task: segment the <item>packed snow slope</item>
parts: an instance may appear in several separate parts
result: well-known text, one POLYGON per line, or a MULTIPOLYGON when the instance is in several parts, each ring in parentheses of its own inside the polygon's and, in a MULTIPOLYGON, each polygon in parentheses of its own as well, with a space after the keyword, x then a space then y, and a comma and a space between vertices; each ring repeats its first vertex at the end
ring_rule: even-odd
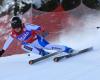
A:
POLYGON ((81 16, 79 16, 78 20, 73 21, 73 17, 75 18, 75 12, 72 18, 71 16, 70 20, 69 18, 69 23, 71 23, 71 27, 72 25, 70 32, 66 32, 66 29, 63 29, 60 36, 59 35, 59 39, 56 40, 51 43, 58 44, 60 44, 69 46, 77 50, 80 49, 86 48, 87 47, 92 46, 94 47, 93 51, 89 52, 88 52, 85 54, 80 55, 69 59, 62 60, 62 61, 57 63, 53 62, 52 58, 50 58, 46 60, 39 62, 33 65, 29 65, 28 62, 30 59, 34 59, 41 56, 39 56, 35 54, 30 53, 31 55, 32 56, 27 56, 27 54, 12 55, 12 56, 5 57, 1 57, 0 60, 0 80, 100 80, 100 29, 96 29, 97 26, 100 26, 100 12, 98 11, 94 11, 93 13, 85 14, 81 16), (79 24, 79 22, 81 23, 83 24, 79 24))

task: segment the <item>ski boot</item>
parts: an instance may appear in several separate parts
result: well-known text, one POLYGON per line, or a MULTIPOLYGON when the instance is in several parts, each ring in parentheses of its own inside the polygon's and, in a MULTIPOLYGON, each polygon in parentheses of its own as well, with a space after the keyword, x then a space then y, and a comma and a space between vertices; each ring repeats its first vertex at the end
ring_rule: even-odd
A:
POLYGON ((71 48, 67 48, 62 52, 68 53, 68 55, 71 55, 76 53, 79 52, 71 48))
POLYGON ((41 49, 39 54, 42 56, 48 55, 50 53, 45 51, 42 49, 41 49))

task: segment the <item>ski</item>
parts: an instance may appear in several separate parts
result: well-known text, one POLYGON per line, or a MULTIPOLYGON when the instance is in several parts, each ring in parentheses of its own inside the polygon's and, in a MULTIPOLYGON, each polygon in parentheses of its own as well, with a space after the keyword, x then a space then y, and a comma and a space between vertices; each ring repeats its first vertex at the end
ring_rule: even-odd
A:
POLYGON ((64 55, 62 56, 56 57, 52 60, 54 60, 54 62, 58 62, 63 59, 66 58, 68 58, 79 55, 89 51, 93 50, 93 47, 90 47, 80 50, 76 53, 68 55, 64 55))
POLYGON ((55 52, 50 54, 49 54, 45 56, 40 57, 32 60, 29 60, 29 64, 31 65, 35 63, 43 60, 53 56, 59 54, 61 52, 55 52))

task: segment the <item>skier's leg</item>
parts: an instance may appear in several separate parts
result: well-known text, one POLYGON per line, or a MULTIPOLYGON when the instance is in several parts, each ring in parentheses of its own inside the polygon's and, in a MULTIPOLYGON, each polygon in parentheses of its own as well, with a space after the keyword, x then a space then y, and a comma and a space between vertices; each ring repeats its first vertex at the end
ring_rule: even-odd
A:
POLYGON ((48 54, 49 54, 49 53, 43 50, 43 46, 41 46, 38 42, 38 40, 37 40, 32 43, 27 45, 23 45, 22 48, 24 50, 28 52, 34 53, 44 56, 48 54))
POLYGON ((39 51, 34 47, 29 46, 31 45, 23 45, 22 48, 23 50, 29 53, 32 53, 39 54, 39 51))
POLYGON ((61 52, 71 53, 75 50, 71 48, 66 46, 60 45, 55 45, 49 44, 43 48, 46 48, 44 49, 52 50, 63 51, 61 52))
POLYGON ((43 47, 45 49, 52 50, 63 51, 61 52, 72 53, 74 50, 71 48, 66 46, 60 45, 55 45, 51 44, 46 40, 43 38, 39 36, 39 39, 37 41, 38 44, 36 45, 39 45, 43 47))
POLYGON ((33 46, 38 50, 40 55, 44 56, 48 54, 50 53, 44 50, 44 46, 45 46, 50 43, 48 43, 48 42, 43 39, 44 40, 37 39, 39 40, 37 40, 32 43, 32 47, 33 46))

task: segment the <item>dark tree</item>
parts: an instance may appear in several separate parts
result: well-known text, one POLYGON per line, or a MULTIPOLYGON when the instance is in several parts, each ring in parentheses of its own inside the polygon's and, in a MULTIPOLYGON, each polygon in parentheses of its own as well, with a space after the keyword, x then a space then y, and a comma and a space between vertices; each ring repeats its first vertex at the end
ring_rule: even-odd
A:
POLYGON ((95 9, 100 9, 100 0, 83 0, 83 2, 82 0, 83 4, 90 8, 95 9))
POLYGON ((75 8, 80 5, 81 1, 82 0, 64 0, 62 1, 62 5, 65 11, 66 10, 70 10, 75 8))

